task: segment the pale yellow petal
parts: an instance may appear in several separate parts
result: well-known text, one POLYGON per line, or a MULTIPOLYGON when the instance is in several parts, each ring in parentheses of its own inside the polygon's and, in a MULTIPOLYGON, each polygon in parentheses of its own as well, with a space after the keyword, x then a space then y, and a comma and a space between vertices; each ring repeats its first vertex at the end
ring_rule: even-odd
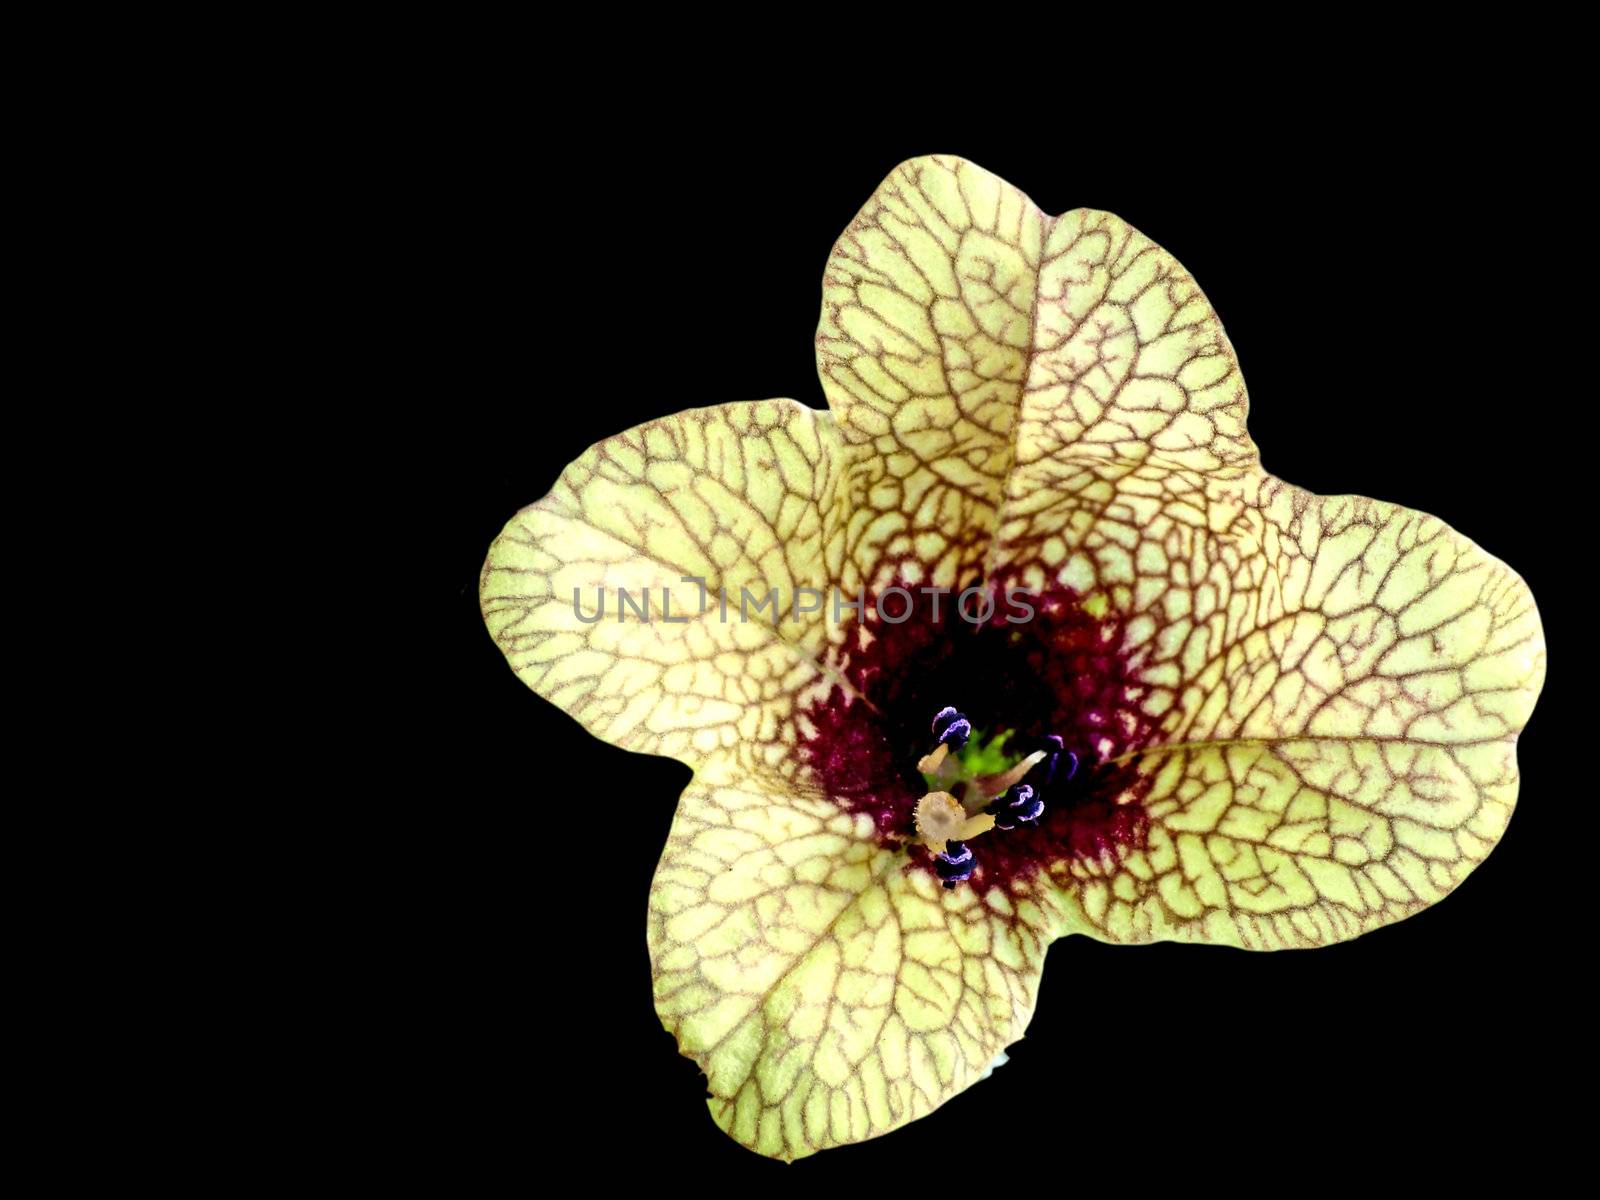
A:
POLYGON ((1028 517, 1058 484, 1054 461, 1065 451, 1092 457, 1160 461, 1201 471, 1251 466, 1257 457, 1243 425, 1247 404, 1242 378, 1218 319, 1192 279, 1170 255, 1114 215, 1083 209, 1050 218, 1012 186, 965 160, 933 156, 906 161, 887 178, 838 241, 825 269, 823 311, 817 335, 819 375, 847 445, 848 474, 859 505, 848 532, 844 583, 881 586, 900 573, 947 586, 1002 565, 994 533, 1028 517))
POLYGON ((1058 576, 1121 617, 1140 678, 1149 686, 1140 703, 1161 722, 1161 742, 1177 748, 1141 757, 1140 768, 1151 776, 1149 845, 1113 867, 1081 865, 1060 876, 1079 929, 1111 941, 1204 940, 1258 948, 1312 946, 1351 937, 1416 912, 1449 892, 1489 853, 1507 825, 1517 793, 1515 742, 1542 685, 1545 662, 1542 628, 1530 593, 1514 572, 1436 519, 1404 508, 1355 497, 1317 497, 1261 474, 1230 487, 1149 468, 1113 478, 1106 471, 1071 501, 1101 513, 1079 533, 1067 522, 1058 576))
POLYGON ((971 888, 944 890, 927 869, 906 870, 906 856, 878 844, 870 818, 845 814, 824 796, 719 761, 703 767, 683 798, 651 891, 649 929, 658 1013, 707 1076, 712 1117, 735 1139, 765 1155, 788 1159, 882 1134, 928 1112, 983 1076, 1002 1049, 1020 1037, 1033 1011, 1045 945, 1060 929, 1060 914, 1048 896, 982 899, 971 888))
POLYGON ((690 762, 734 745, 774 760, 784 758, 797 697, 822 678, 814 659, 825 638, 828 540, 838 543, 842 520, 837 431, 830 417, 786 399, 700 408, 642 425, 596 445, 568 467, 548 496, 515 515, 490 549, 481 581, 481 603, 489 630, 523 681, 603 738, 627 748, 676 756, 690 762))

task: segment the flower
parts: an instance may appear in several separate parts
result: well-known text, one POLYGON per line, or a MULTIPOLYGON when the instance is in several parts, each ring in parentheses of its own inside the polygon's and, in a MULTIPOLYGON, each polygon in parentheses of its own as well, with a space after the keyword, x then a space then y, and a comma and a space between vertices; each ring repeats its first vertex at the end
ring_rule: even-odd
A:
POLYGON ((488 554, 481 595, 488 627, 523 680, 603 739, 694 767, 650 894, 649 933, 658 1013, 708 1077, 713 1117, 742 1144, 784 1159, 881 1134, 926 1113, 981 1077, 1028 1023, 1048 943, 1070 932, 1126 944, 1169 939, 1268 949, 1335 943, 1405 917, 1446 895, 1489 852, 1507 824, 1517 788, 1514 743, 1543 682, 1543 636, 1531 596, 1516 574, 1432 517, 1371 500, 1310 495, 1265 473, 1245 429, 1246 395, 1234 354, 1204 296, 1173 258, 1113 215, 1084 210, 1047 218, 1013 187, 960 159, 920 158, 896 168, 840 239, 826 267, 817 359, 829 414, 783 399, 696 409, 638 427, 590 448, 543 499, 515 516, 488 554), (952 613, 968 591, 982 615, 952 613))

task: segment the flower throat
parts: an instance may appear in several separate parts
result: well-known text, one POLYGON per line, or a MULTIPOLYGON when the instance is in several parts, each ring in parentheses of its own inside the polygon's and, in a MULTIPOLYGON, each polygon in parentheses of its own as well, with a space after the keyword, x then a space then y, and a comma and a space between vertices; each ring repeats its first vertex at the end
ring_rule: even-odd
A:
POLYGON ((871 815, 880 845, 905 855, 905 869, 930 872, 944 887, 1003 888, 1033 876, 1119 857, 1142 843, 1148 823, 1141 802, 1149 783, 1127 756, 1151 743, 1154 725, 1138 704, 1144 693, 1120 623, 1104 617, 1104 604, 1085 605, 1070 589, 1058 588, 1036 594, 1034 620, 1020 626, 997 620, 978 625, 943 619, 926 607, 895 623, 875 619, 871 611, 848 630, 839 673, 850 687, 837 685, 805 712, 810 727, 801 752, 830 794, 851 811, 871 815))

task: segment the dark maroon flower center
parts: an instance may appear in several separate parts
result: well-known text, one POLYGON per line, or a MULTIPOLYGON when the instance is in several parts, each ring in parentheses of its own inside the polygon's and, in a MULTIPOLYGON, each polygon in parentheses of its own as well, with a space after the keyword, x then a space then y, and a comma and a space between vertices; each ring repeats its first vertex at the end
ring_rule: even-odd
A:
MULTIPOLYGON (((975 856, 962 881, 983 889, 1026 878, 1058 862, 1117 859, 1143 842, 1147 821, 1141 801, 1149 784, 1129 755, 1149 745, 1155 729, 1138 704, 1142 693, 1118 619, 1091 615, 1075 592, 1059 587, 1025 597, 1032 619, 1019 620, 1024 607, 1007 605, 1005 586, 996 586, 994 610, 982 624, 972 624, 955 611, 951 596, 932 597, 908 586, 917 603, 909 619, 898 619, 907 606, 899 592, 885 604, 893 621, 884 621, 870 604, 846 632, 849 655, 842 673, 866 704, 837 686, 804 713, 813 731, 803 742, 803 755, 828 791, 850 810, 871 815, 881 844, 906 851, 909 867, 931 870, 943 880, 958 873, 915 840, 914 809, 929 789, 916 764, 946 737, 932 730, 951 725, 950 707, 986 742, 1010 730, 1005 749, 1017 758, 1042 749, 1047 758, 990 810, 998 814, 996 829, 955 850, 975 856), (1079 769, 1066 769, 1075 754, 1079 769)), ((980 614, 982 605, 969 604, 968 615, 980 614)))

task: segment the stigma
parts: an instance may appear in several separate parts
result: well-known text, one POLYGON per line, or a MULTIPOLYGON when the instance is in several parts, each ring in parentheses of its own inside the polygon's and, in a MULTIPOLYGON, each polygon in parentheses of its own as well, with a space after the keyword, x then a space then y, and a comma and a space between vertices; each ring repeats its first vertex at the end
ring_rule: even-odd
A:
POLYGON ((964 806, 949 792, 935 791, 927 794, 918 802, 915 812, 915 823, 919 840, 936 854, 945 852, 947 843, 960 844, 993 828, 996 823, 994 816, 987 813, 968 814, 964 806))

